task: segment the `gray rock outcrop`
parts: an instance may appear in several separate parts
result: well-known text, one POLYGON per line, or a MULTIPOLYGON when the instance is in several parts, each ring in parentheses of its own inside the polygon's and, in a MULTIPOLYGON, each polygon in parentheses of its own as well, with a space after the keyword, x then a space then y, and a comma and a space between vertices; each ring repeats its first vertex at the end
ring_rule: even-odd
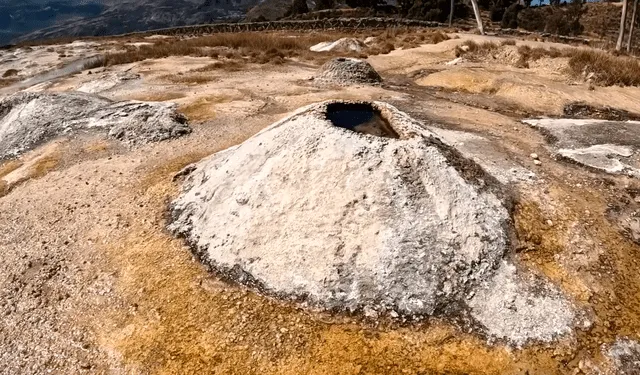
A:
POLYGON ((162 103, 151 103, 130 101, 124 102, 114 102, 108 99, 94 95, 76 92, 68 93, 57 93, 36 92, 32 93, 17 93, 0 101, 0 159, 15 156, 50 139, 75 132, 95 130, 106 131, 109 136, 130 145, 135 145, 164 140, 186 134, 191 131, 184 116, 177 112, 174 105, 162 103))
POLYGON ((597 171, 601 171, 612 174, 623 174, 640 179, 640 155, 638 151, 640 147, 640 121, 612 121, 596 119, 556 119, 544 118, 524 120, 523 122, 541 131, 547 138, 551 147, 557 156, 597 171))
POLYGON ((608 358, 613 366, 613 372, 617 375, 635 375, 640 374, 640 344, 636 341, 625 338, 618 338, 616 341, 609 345, 603 347, 605 356, 608 358))

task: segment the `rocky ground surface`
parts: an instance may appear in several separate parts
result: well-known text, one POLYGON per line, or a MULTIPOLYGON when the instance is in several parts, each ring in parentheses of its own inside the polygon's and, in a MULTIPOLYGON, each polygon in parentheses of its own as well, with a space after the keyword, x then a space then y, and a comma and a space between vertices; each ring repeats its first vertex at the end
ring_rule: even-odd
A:
POLYGON ((0 159, 17 156, 30 149, 49 140, 65 135, 70 136, 74 133, 95 130, 107 132, 109 137, 119 140, 130 145, 136 145, 160 141, 181 136, 190 132, 186 117, 176 111, 175 105, 162 103, 122 102, 115 102, 102 97, 78 92, 66 93, 20 93, 4 98, 0 103, 0 159))
MULTIPOLYGON (((636 176, 608 173, 558 158, 549 135, 521 121, 533 117, 562 118, 566 104, 580 101, 594 107, 614 106, 629 113, 640 113, 638 87, 594 87, 563 74, 560 60, 517 69, 507 61, 445 63, 455 59, 455 47, 466 39, 493 40, 489 37, 459 34, 459 38, 367 58, 384 82, 379 85, 317 86, 310 79, 320 66, 293 60, 281 65, 247 65, 240 71, 215 70, 207 72, 211 79, 195 84, 171 78, 201 75, 197 70, 211 64, 211 58, 177 56, 80 72, 31 85, 6 86, 0 95, 11 97, 19 88, 34 93, 66 93, 88 87, 112 103, 132 101, 172 103, 190 119, 191 134, 130 148, 100 132, 57 133, 0 165, 0 306, 0 374, 86 373, 91 374, 301 374, 432 374, 637 374, 640 331, 640 264, 638 260, 640 185, 636 176), (461 318, 436 316, 408 323, 389 316, 367 318, 361 314, 331 313, 265 294, 250 285, 233 282, 207 270, 184 242, 166 230, 170 202, 180 197, 182 181, 175 177, 184 167, 243 142, 300 107, 330 99, 378 101, 393 104, 496 178, 512 193, 513 242, 493 271, 494 278, 482 282, 467 303, 473 313, 461 318), (525 334, 537 325, 571 319, 569 328, 531 340, 525 334), (556 312, 568 311, 563 304, 571 304, 571 317, 556 312), (543 312, 534 308, 551 302, 543 312)), ((48 47, 34 48, 10 58, 13 65, 28 60, 48 47)), ((604 132, 598 132, 598 144, 618 144, 604 132)), ((108 41, 94 49, 118 48, 108 41)), ((635 126, 625 126, 625 134, 636 134, 635 126)), ((584 126, 565 133, 577 135, 584 126)), ((544 43, 517 41, 532 46, 544 43)))

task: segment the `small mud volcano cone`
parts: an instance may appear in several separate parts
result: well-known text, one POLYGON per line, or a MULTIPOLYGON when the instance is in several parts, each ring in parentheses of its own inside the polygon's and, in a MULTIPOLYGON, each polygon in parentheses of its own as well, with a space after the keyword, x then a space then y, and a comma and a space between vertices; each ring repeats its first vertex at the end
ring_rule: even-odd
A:
POLYGON ((223 276, 275 296, 299 300, 327 309, 363 312, 368 316, 386 314, 415 319, 441 311, 452 311, 481 283, 491 276, 508 248, 511 220, 496 182, 474 163, 465 159, 408 116, 386 103, 328 101, 305 107, 237 146, 215 154, 197 163, 186 180, 183 192, 172 204, 172 232, 185 237, 201 260, 223 276))
POLYGON ((363 60, 351 58, 337 58, 329 61, 319 68, 318 72, 314 78, 317 83, 324 84, 333 84, 344 85, 361 84, 374 85, 382 82, 382 78, 368 62, 363 60))

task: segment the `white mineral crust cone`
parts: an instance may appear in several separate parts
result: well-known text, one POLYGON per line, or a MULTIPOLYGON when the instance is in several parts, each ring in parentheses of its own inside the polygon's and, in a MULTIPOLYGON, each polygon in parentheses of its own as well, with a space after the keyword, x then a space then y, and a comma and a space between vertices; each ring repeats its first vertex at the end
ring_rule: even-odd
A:
POLYGON ((204 262, 225 276, 280 297, 298 299, 322 308, 416 317, 430 315, 464 301, 479 284, 491 277, 509 245, 510 218, 496 182, 471 161, 463 158, 410 117, 385 103, 356 103, 329 101, 304 107, 237 146, 212 155, 197 163, 185 183, 183 193, 173 202, 171 231, 185 237, 204 262))

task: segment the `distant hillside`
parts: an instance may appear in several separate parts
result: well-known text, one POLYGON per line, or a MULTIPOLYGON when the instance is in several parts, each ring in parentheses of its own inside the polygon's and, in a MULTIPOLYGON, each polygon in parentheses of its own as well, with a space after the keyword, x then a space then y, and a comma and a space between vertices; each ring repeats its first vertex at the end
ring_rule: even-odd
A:
POLYGON ((243 19, 247 11, 257 4, 259 0, 146 0, 112 1, 86 0, 81 3, 77 0, 59 0, 39 3, 25 2, 21 0, 12 0, 8 2, 0 2, 0 45, 25 40, 73 36, 97 36, 117 34, 161 28, 243 19))
MULTIPOLYGON (((63 37, 102 36, 190 25, 246 20, 275 20, 284 17, 293 0, 0 0, 0 45, 27 40, 63 37)), ((516 4, 514 0, 500 0, 503 8, 487 8, 487 0, 482 1, 485 23, 488 30, 506 26, 502 16, 513 12, 507 27, 516 27, 532 31, 573 35, 582 34, 592 38, 604 38, 611 43, 617 36, 621 8, 619 3, 588 3, 583 6, 581 14, 578 18, 572 5, 523 7, 516 4)), ((381 16, 396 14, 443 23, 442 19, 432 19, 438 15, 448 15, 448 0, 406 0, 397 8, 393 8, 397 1, 386 0, 387 6, 381 16), (407 12, 402 12, 403 7, 407 7, 407 12)), ((298 15, 296 19, 312 19, 330 17, 357 17, 379 15, 366 8, 351 9, 345 4, 348 0, 336 0, 337 9, 298 15)), ((472 13, 458 2, 456 21, 458 25, 473 25, 472 13)), ((310 10, 315 6, 315 0, 306 0, 310 10)))
POLYGON ((71 21, 75 19, 95 17, 101 13, 105 8, 103 5, 96 1, 95 3, 85 2, 82 4, 69 1, 53 1, 41 4, 30 2, 17 0, 12 2, 0 2, 0 45, 9 43, 13 39, 21 35, 32 31, 38 29, 51 26, 57 23, 61 23, 71 21))

